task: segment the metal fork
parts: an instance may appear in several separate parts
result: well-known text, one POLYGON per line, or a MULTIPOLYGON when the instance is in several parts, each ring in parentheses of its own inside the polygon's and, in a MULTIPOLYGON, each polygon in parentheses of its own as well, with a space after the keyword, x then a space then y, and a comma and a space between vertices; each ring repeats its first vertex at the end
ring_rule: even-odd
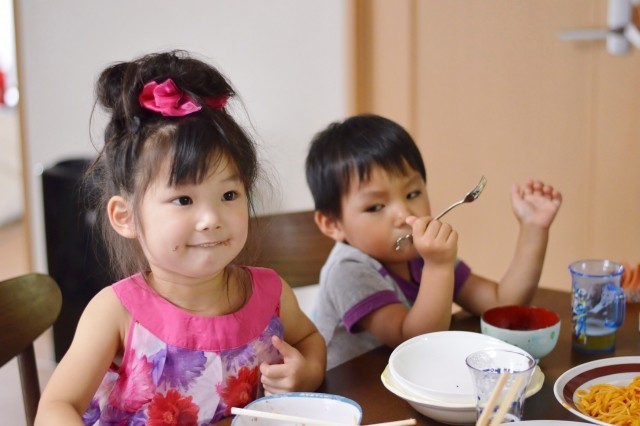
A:
MULTIPOLYGON (((475 201, 479 197, 485 186, 487 181, 486 177, 483 175, 480 179, 479 183, 468 193, 466 194, 464 198, 454 203, 448 207, 433 219, 437 220, 443 217, 447 213, 455 207, 464 203, 469 203, 475 201)), ((408 234, 398 238, 395 243, 395 250, 397 251, 401 249, 401 244, 403 241, 412 239, 412 234, 408 234)))

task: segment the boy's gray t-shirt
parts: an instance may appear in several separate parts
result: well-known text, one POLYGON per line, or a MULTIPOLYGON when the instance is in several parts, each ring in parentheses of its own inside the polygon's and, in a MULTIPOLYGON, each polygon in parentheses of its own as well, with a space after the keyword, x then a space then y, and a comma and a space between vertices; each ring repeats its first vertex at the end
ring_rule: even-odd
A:
MULTIPOLYGON (((414 282, 409 282, 388 272, 381 263, 356 248, 337 241, 321 271, 319 291, 313 311, 312 318, 326 342, 328 351, 327 368, 331 368, 381 345, 379 341, 369 332, 358 327, 357 323, 368 314, 386 305, 393 303, 402 303, 411 308, 417 295, 423 262, 420 256, 410 262, 410 268, 414 282)), ((460 289, 470 274, 470 269, 463 261, 457 261, 455 271, 454 296, 460 289)))

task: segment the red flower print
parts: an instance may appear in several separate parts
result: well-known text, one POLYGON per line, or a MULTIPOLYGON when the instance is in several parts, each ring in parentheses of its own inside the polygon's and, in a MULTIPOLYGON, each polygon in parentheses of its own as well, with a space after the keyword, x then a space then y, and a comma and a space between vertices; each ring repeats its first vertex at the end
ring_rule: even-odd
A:
POLYGON ((150 401, 156 391, 156 387, 152 379, 152 372, 153 364, 149 362, 146 356, 137 357, 135 352, 132 351, 131 356, 132 361, 127 365, 114 385, 114 390, 109 397, 109 403, 114 406, 125 411, 134 412, 150 401))
POLYGON ((184 397, 177 391, 171 388, 166 395, 156 394, 150 404, 148 410, 148 420, 146 424, 149 426, 197 426, 199 407, 193 403, 192 396, 184 397))
POLYGON ((251 369, 245 366, 238 371, 237 376, 230 376, 227 380, 223 388, 218 392, 227 407, 224 415, 230 415, 230 411, 232 407, 243 407, 255 399, 258 390, 259 370, 259 365, 251 369))

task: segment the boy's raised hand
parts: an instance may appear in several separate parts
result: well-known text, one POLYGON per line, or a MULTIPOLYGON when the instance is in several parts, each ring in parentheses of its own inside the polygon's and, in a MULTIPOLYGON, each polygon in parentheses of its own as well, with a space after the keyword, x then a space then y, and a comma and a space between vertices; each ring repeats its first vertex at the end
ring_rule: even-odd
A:
POLYGON ((511 192, 513 210, 518 220, 523 224, 529 224, 543 228, 549 228, 555 217, 559 209, 562 202, 562 194, 553 187, 542 182, 529 179, 522 188, 517 184, 513 183, 511 192))
POLYGON ((413 243, 420 256, 432 263, 445 263, 455 261, 457 254, 457 234, 448 223, 441 222, 430 217, 424 217, 418 218, 414 216, 409 216, 406 220, 407 224, 412 226, 413 243))

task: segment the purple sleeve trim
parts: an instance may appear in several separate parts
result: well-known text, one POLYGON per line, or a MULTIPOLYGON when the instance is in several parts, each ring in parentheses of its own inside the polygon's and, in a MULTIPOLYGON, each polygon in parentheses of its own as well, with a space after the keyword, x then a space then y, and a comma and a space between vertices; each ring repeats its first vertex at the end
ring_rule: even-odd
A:
POLYGON ((469 277, 471 273, 470 267, 464 262, 460 260, 456 266, 454 273, 454 298, 456 296, 463 286, 466 281, 469 277))
POLYGON ((400 303, 400 301, 395 293, 390 290, 386 290, 375 293, 360 301, 346 312, 343 317, 346 328, 349 333, 356 333, 360 330, 357 324, 363 317, 380 308, 389 304, 396 303, 400 303))

